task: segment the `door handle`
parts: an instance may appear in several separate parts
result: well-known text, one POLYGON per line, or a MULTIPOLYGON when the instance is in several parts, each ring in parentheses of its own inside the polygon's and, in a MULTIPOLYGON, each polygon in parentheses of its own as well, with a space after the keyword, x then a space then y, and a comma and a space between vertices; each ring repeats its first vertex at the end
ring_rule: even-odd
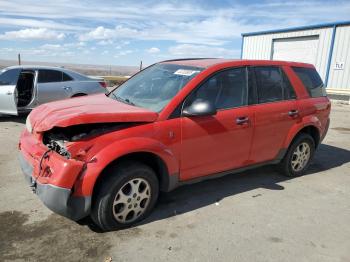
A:
POLYGON ((237 118, 236 119, 236 124, 238 125, 242 125, 246 123, 248 123, 249 119, 248 117, 239 117, 237 118))
POLYGON ((63 89, 68 90, 68 91, 72 89, 71 88, 70 86, 64 86, 63 89))
POLYGON ((9 91, 5 93, 7 94, 5 95, 12 95, 14 93, 10 91, 9 91))
POLYGON ((289 116, 295 116, 299 114, 299 111, 297 110, 290 110, 288 113, 289 116))

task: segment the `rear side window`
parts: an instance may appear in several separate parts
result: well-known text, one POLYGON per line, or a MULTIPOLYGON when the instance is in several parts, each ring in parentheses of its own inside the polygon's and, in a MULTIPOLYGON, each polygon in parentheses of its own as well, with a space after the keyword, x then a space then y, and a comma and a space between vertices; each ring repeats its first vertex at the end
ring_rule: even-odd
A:
POLYGON ((326 96, 326 93, 324 85, 322 80, 316 70, 312 68, 293 67, 294 72, 295 72, 302 82, 304 86, 307 90, 310 96, 313 97, 319 97, 326 96))
POLYGON ((3 85, 16 85, 18 80, 19 72, 20 74, 20 69, 12 69, 8 70, 4 70, 0 72, 0 86, 3 85))
POLYGON ((254 71, 255 71, 257 90, 258 103, 265 103, 279 101, 284 100, 295 99, 296 95, 294 90, 288 78, 280 67, 255 67, 254 71))
POLYGON ((247 80, 247 75, 246 68, 235 68, 220 72, 209 78, 209 79, 190 95, 189 99, 186 102, 187 105, 198 99, 208 100, 215 104, 218 110, 223 109, 227 109, 247 105, 247 95, 248 91, 247 80))
POLYGON ((40 83, 59 82, 63 81, 62 80, 62 73, 61 71, 53 70, 48 70, 44 69, 46 70, 39 70, 39 74, 38 81, 40 83))
POLYGON ((72 77, 71 77, 67 74, 63 72, 61 73, 63 74, 62 81, 72 81, 73 80, 72 77))

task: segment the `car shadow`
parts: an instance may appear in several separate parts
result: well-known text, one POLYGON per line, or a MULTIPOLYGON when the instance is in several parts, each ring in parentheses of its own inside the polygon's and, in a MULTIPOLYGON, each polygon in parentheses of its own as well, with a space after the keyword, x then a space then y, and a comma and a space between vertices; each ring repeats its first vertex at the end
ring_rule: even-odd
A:
POLYGON ((3 115, 0 114, 0 122, 11 122, 20 123, 24 124, 26 121, 26 119, 28 115, 28 113, 23 113, 17 116, 3 115))
MULTIPOLYGON (((284 186, 278 184, 279 183, 293 179, 279 174, 275 166, 270 165, 235 174, 229 175, 219 178, 205 181, 190 185, 186 185, 168 193, 162 193, 158 199, 158 203, 151 215, 147 218, 136 225, 136 226, 149 223, 156 221, 165 219, 192 211, 219 202, 223 199, 229 197, 233 197, 238 194, 260 188, 279 191, 284 190, 284 186)), ((305 176, 313 175, 317 173, 335 168, 344 164, 350 162, 350 151, 335 146, 323 144, 319 146, 314 159, 305 176)), ((100 232, 90 221, 84 224, 87 225, 95 232, 100 232)), ((256 197, 261 195, 253 193, 251 197, 256 197)))

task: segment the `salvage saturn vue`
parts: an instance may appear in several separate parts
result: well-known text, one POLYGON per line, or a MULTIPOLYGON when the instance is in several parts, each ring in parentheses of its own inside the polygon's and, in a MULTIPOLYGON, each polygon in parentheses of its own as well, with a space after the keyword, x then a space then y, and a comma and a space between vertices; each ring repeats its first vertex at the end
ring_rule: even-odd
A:
POLYGON ((104 231, 117 229, 133 225, 148 216, 155 205, 160 191, 170 191, 181 185, 228 174, 267 164, 275 164, 283 174, 292 177, 302 175, 310 164, 315 151, 327 132, 329 124, 330 104, 321 79, 312 65, 302 63, 271 61, 210 59, 181 59, 164 61, 148 67, 108 94, 101 94, 45 104, 33 110, 27 118, 26 128, 21 135, 19 146, 21 167, 33 190, 47 207, 57 213, 74 220, 79 220, 88 216, 104 231))

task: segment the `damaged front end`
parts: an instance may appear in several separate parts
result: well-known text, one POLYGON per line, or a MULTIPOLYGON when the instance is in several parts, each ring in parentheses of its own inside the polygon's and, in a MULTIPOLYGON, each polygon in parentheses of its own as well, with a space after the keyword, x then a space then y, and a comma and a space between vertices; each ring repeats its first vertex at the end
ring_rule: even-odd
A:
POLYGON ((72 142, 82 141, 91 139, 96 136, 100 136, 101 135, 128 127, 132 125, 129 123, 96 123, 94 124, 84 124, 72 126, 64 127, 55 127, 48 131, 43 134, 43 144, 47 146, 50 150, 54 151, 64 157, 68 159, 77 156, 80 160, 80 155, 77 153, 82 150, 74 150, 68 151, 67 144, 72 145, 72 142))
POLYGON ((19 158, 23 173, 25 174, 26 179, 43 203, 50 209, 56 213, 74 220, 78 220, 86 216, 90 212, 91 200, 91 196, 76 195, 74 186, 78 178, 84 171, 89 161, 86 155, 81 155, 81 149, 83 144, 92 147, 94 137, 120 129, 131 125, 126 123, 102 123, 100 124, 87 124, 65 127, 55 127, 41 134, 36 133, 32 133, 26 130, 22 133, 19 145, 20 153, 19 158))

